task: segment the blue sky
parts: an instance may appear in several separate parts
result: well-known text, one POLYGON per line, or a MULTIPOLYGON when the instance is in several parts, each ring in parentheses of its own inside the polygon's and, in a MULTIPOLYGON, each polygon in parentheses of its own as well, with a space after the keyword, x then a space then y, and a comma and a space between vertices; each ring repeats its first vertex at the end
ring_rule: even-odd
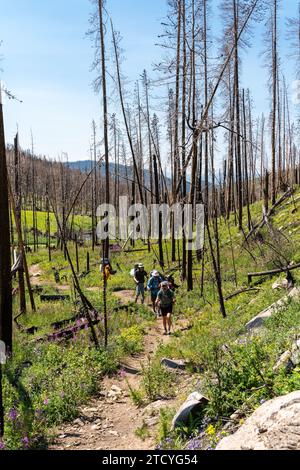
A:
MULTIPOLYGON (((30 148, 30 133, 32 128, 36 152, 56 159, 61 152, 67 152, 70 160, 86 159, 89 154, 89 142, 91 134, 91 121, 93 117, 99 125, 101 121, 101 100, 94 93, 90 84, 96 75, 89 70, 93 59, 93 49, 90 41, 85 35, 89 27, 89 16, 93 8, 89 0, 15 0, 11 2, 0 0, 1 13, 0 22, 0 38, 3 42, 0 50, 3 57, 1 77, 6 87, 23 100, 23 104, 7 101, 5 105, 6 142, 12 142, 18 124, 22 147, 30 148)), ((122 46, 125 51, 124 73, 133 81, 141 74, 144 68, 151 72, 152 63, 158 61, 162 51, 154 45, 161 30, 160 21, 164 19, 167 9, 166 0, 108 0, 107 5, 116 29, 120 31, 123 38, 122 46)), ((257 28, 257 33, 253 43, 253 51, 249 53, 244 66, 244 87, 250 86, 254 91, 256 112, 267 111, 268 102, 266 95, 266 72, 261 66, 264 61, 257 56, 261 48, 261 28, 257 28)), ((284 9, 281 13, 283 27, 284 23, 283 15, 295 16, 297 8, 297 0, 284 0, 284 9)), ((288 83, 291 83, 293 66, 286 58, 288 47, 284 42, 281 49, 288 83)))

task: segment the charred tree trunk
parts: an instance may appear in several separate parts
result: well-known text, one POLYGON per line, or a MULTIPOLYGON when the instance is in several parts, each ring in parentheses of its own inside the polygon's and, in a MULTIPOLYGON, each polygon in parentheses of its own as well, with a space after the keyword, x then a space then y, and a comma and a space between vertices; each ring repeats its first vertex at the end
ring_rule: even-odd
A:
MULTIPOLYGON (((15 178, 15 184, 16 206, 16 215, 19 221, 21 227, 21 191, 19 177, 20 176, 19 172, 20 168, 19 159, 19 146, 18 133, 14 140, 14 156, 15 178)), ((22 256, 22 261, 20 267, 18 271, 19 297, 20 301, 20 313, 26 313, 26 302, 25 289, 24 276, 23 261, 23 257, 22 250, 20 246, 18 246, 18 255, 22 256)))
MULTIPOLYGON (((155 154, 153 156, 154 180, 155 180, 155 197, 156 203, 159 207, 160 203, 159 182, 158 173, 157 158, 155 154)), ((159 213, 159 241, 158 239, 159 247, 159 261, 161 268, 164 268, 164 257, 163 253, 162 232, 162 215, 160 211, 159 213)))
POLYGON ((4 342, 8 354, 12 354, 12 294, 11 271, 10 244, 10 224, 9 213, 8 190, 7 164, 6 161, 6 150, 4 128, 3 112, 1 90, 0 91, 0 188, 1 192, 0 203, 0 340, 4 342))
MULTIPOLYGON (((108 133, 108 112, 107 97, 106 74, 106 67, 105 46, 104 33, 103 10, 103 0, 98 0, 99 14, 100 31, 101 53, 102 84, 103 111, 104 129, 104 138, 105 160, 105 203, 108 204, 110 203, 110 185, 109 156, 108 133)), ((109 239, 108 234, 104 245, 104 254, 107 259, 109 255, 109 239)), ((109 233, 109 228, 107 229, 108 233, 109 233)))

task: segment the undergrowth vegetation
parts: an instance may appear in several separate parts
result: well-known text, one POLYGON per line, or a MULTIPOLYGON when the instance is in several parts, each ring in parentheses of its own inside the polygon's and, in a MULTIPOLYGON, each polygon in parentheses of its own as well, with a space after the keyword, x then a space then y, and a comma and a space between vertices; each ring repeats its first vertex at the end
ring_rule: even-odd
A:
MULTIPOLYGON (((296 335, 300 333, 300 310, 297 301, 291 302, 268 320, 258 335, 248 335, 244 326, 251 318, 284 295, 284 291, 271 289, 275 278, 265 277, 253 285, 256 289, 226 300, 227 319, 223 319, 219 310, 217 293, 209 252, 205 251, 204 258, 194 265, 195 291, 186 293, 186 286, 181 283, 179 263, 170 263, 164 270, 174 272, 176 282, 182 286, 178 289, 174 318, 174 327, 179 317, 189 321, 189 331, 177 331, 169 342, 159 347, 155 357, 143 366, 140 389, 129 389, 136 406, 143 406, 149 402, 176 396, 177 376, 159 364, 162 357, 185 359, 190 365, 189 371, 202 371, 195 374, 199 390, 210 399, 201 419, 178 431, 170 431, 170 423, 175 412, 172 408, 162 411, 160 427, 157 439, 159 447, 165 449, 178 448, 205 449, 214 447, 222 436, 222 427, 234 411, 240 410, 245 418, 264 401, 300 388, 299 367, 287 374, 283 371, 275 373, 273 368, 280 354, 290 347, 296 335), (203 291, 201 296, 202 261, 204 265, 203 291)), ((4 368, 5 440, 0 444, 7 449, 46 448, 52 426, 76 418, 78 406, 100 391, 102 375, 116 373, 123 356, 141 353, 147 325, 155 320, 148 306, 130 304, 127 309, 119 310, 118 291, 127 290, 134 301, 134 283, 129 273, 134 264, 143 261, 147 272, 157 266, 157 247, 153 245, 150 254, 145 243, 137 242, 135 248, 143 251, 112 254, 111 262, 117 273, 108 280, 107 304, 109 319, 109 344, 106 350, 102 343, 98 349, 92 344, 89 330, 75 333, 70 341, 38 341, 45 335, 53 332, 53 323, 71 318, 79 313, 80 305, 72 287, 71 271, 62 252, 58 249, 52 251, 52 260, 49 262, 47 249, 40 248, 37 253, 28 253, 28 265, 35 268, 34 284, 46 294, 68 294, 71 301, 42 303, 36 293, 37 312, 21 316, 18 321, 23 328, 37 327, 37 331, 32 336, 16 329, 14 339, 14 354, 4 368), (60 281, 56 282, 53 268, 59 271, 60 281)), ((247 272, 278 268, 300 261, 300 226, 298 222, 297 194, 275 211, 269 226, 262 229, 259 236, 246 242, 243 234, 237 230, 232 215, 229 232, 227 221, 219 220, 220 251, 224 297, 247 287, 247 272)), ((79 279, 84 293, 99 312, 103 310, 103 281, 99 269, 100 255, 98 250, 93 251, 87 244, 79 249, 79 279), (86 272, 87 251, 90 255, 90 273, 86 272)), ((254 224, 261 219, 261 204, 257 203, 250 208, 254 224)), ((145 425, 136 432, 144 439, 149 435, 145 425)), ((70 242, 69 251, 75 265, 75 246, 70 242)), ((101 322, 97 329, 101 344, 103 341, 103 326, 101 322)), ((300 272, 292 271, 296 286, 300 279, 300 272)), ((39 218, 40 228, 43 232, 44 213, 39 218)), ((88 221, 78 218, 78 224, 85 227, 88 221)), ((14 301, 14 313, 18 313, 17 295, 14 301)), ((165 246, 170 258, 171 248, 168 241, 165 246)), ((30 226, 30 212, 26 220, 30 226)))

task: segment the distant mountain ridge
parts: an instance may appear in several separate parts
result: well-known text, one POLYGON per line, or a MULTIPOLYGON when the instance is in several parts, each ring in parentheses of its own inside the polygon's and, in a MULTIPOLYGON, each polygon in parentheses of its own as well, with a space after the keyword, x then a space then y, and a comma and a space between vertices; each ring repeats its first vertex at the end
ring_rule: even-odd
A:
MULTIPOLYGON (((66 165, 70 168, 75 170, 79 170, 83 172, 89 172, 94 166, 94 162, 90 160, 84 160, 86 161, 67 162, 66 165)), ((133 179, 134 174, 134 170, 132 166, 126 166, 122 164, 119 164, 119 171, 120 177, 124 177, 124 178, 128 177, 129 179, 133 179)), ((144 169, 144 178, 146 185, 150 185, 150 173, 148 169, 144 169)), ((114 163, 110 162, 109 166, 110 170, 110 173, 112 177, 117 173, 117 168, 114 163)), ((103 163, 100 168, 101 168, 101 176, 105 176, 105 167, 103 163)), ((166 176, 167 183, 171 188, 171 179, 166 176)))
MULTIPOLYGON (((66 164, 69 168, 87 173, 94 167, 94 162, 90 160, 83 161, 67 162, 66 164)), ((122 164, 119 164, 119 173, 121 178, 133 179, 134 174, 134 170, 132 166, 126 166, 122 164)), ((146 185, 149 186, 150 184, 150 173, 148 169, 144 169, 144 180, 146 185)), ((117 169, 115 163, 109 162, 110 173, 112 177, 117 173, 117 169)), ((165 175, 167 184, 171 189, 172 183, 171 178, 165 175)), ((105 177, 105 167, 103 163, 100 168, 101 168, 101 176, 105 177)), ((187 190, 189 193, 190 187, 190 183, 191 182, 187 181, 187 190)))

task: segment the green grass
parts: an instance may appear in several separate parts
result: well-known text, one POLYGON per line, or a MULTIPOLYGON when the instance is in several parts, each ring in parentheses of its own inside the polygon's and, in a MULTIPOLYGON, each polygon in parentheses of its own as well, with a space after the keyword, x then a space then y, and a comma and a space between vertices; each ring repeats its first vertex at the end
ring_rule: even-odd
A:
MULTIPOLYGON (((36 294, 37 313, 24 315, 18 321, 25 327, 37 326, 40 330, 32 337, 15 330, 13 357, 4 368, 4 398, 6 426, 4 444, 6 449, 45 448, 49 437, 49 428, 64 421, 72 420, 77 414, 78 406, 100 390, 102 375, 117 372, 119 361, 127 355, 142 351, 144 328, 153 317, 146 307, 133 305, 128 311, 114 310, 119 303, 113 291, 134 289, 134 282, 128 273, 134 264, 143 261, 148 272, 157 264, 155 254, 149 251, 113 254, 111 259, 113 267, 119 266, 116 275, 111 277, 108 283, 109 347, 105 351, 103 345, 97 350, 91 343, 88 332, 84 331, 70 342, 54 343, 37 343, 35 338, 53 332, 51 323, 72 317, 76 310, 70 267, 59 249, 53 251, 49 262, 47 249, 39 248, 38 252, 28 254, 28 265, 38 264, 41 274, 39 280, 45 293, 58 293, 60 285, 69 285, 69 290, 61 292, 71 295, 71 302, 42 304, 36 294), (54 283, 53 267, 60 271, 61 284, 54 283)), ((135 403, 140 406, 163 397, 171 398, 176 392, 176 376, 160 366, 162 356, 188 360, 190 364, 204 370, 199 376, 204 391, 211 400, 206 412, 207 424, 202 432, 207 432, 202 446, 214 446, 220 436, 222 420, 241 407, 247 417, 263 400, 300 388, 299 368, 289 375, 284 373, 274 374, 272 370, 278 356, 289 347, 300 328, 299 303, 293 302, 267 322, 263 334, 242 344, 236 341, 245 332, 244 326, 252 317, 285 294, 281 291, 273 291, 271 287, 276 278, 264 280, 257 292, 245 293, 226 302, 227 319, 223 319, 219 310, 217 293, 209 253, 205 252, 204 297, 200 296, 201 262, 196 262, 194 274, 195 290, 187 294, 185 284, 178 288, 174 322, 180 317, 188 318, 193 328, 186 332, 178 332, 168 344, 160 346, 153 360, 144 367, 141 389, 131 391, 135 403), (222 347, 226 343, 230 352, 224 353, 222 347)), ((300 226, 293 204, 277 208, 271 220, 275 230, 270 234, 266 227, 261 231, 265 244, 253 240, 243 249, 244 238, 234 225, 234 217, 230 218, 232 247, 227 224, 219 219, 220 254, 224 296, 247 286, 247 272, 269 269, 285 264, 286 260, 300 262, 300 226), (237 286, 234 281, 234 263, 237 277, 237 286)), ((103 312, 103 280, 99 271, 100 249, 93 250, 88 245, 79 248, 79 273, 86 271, 86 255, 90 253, 91 272, 80 280, 84 293, 99 311, 103 312)), ((189 437, 185 434, 169 435, 169 424, 174 410, 163 415, 159 440, 164 442, 162 448, 184 448, 189 437)), ((75 223, 86 230, 90 228, 90 217, 75 216, 75 223)), ((261 220, 261 203, 251 206, 253 222, 261 220)), ((38 229, 45 234, 45 213, 37 213, 38 229)), ((196 439, 200 431, 198 423, 194 423, 187 432, 196 439)), ((70 255, 75 265, 75 245, 69 243, 70 255)), ((32 212, 26 210, 27 228, 32 224, 32 212)), ((53 215, 51 215, 51 234, 57 230, 53 215)), ((18 296, 14 300, 14 314, 18 313, 18 296)), ((180 271, 176 270, 175 281, 180 285, 180 271)), ((294 270, 295 281, 299 283, 300 273, 294 270)), ((135 248, 145 248, 143 243, 138 241, 135 248)), ((171 248, 168 241, 165 246, 170 256, 171 248)), ((170 263, 169 268, 176 268, 177 263, 170 263)), ((102 326, 98 336, 103 339, 102 326)))

